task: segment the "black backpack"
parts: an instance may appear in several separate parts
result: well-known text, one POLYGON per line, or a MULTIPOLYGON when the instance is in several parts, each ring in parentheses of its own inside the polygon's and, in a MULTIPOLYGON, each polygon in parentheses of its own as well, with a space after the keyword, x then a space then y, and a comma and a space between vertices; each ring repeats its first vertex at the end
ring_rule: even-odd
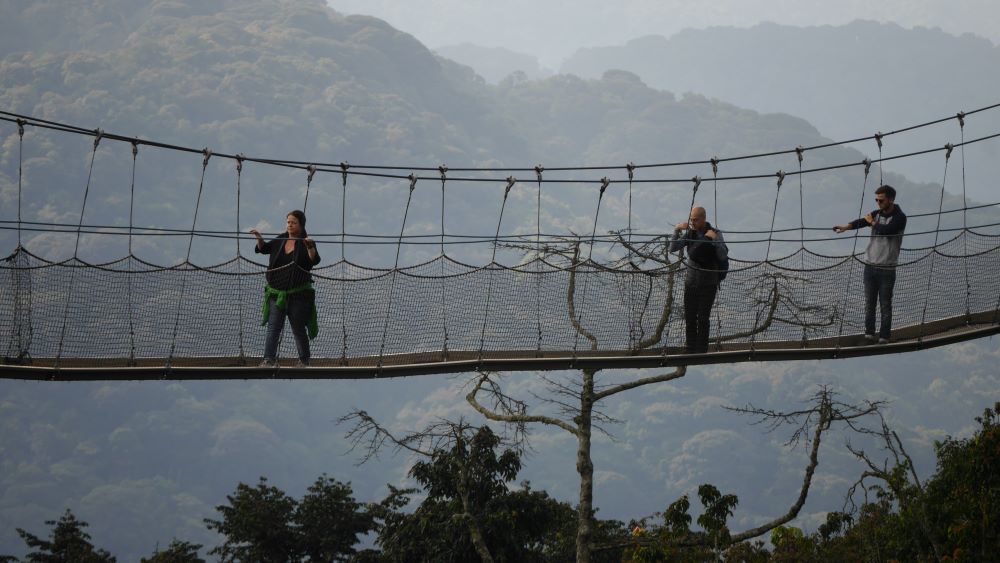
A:
MULTIPOLYGON (((721 260, 718 259, 715 251, 715 246, 713 243, 701 241, 695 248, 693 252, 689 250, 688 254, 691 260, 702 269, 717 271, 720 283, 726 278, 729 270, 729 261, 728 256, 721 260)), ((692 241, 697 240, 693 232, 689 232, 688 236, 692 241)), ((717 232, 717 229, 712 229, 717 232)))

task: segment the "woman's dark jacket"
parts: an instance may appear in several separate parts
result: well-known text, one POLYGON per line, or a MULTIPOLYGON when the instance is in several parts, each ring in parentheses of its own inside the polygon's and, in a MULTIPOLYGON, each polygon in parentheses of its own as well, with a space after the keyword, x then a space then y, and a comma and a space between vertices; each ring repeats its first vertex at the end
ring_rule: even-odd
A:
POLYGON ((289 290, 313 281, 309 272, 321 260, 317 250, 315 261, 311 260, 305 243, 301 240, 296 240, 293 252, 287 255, 284 251, 284 244, 289 238, 286 232, 276 238, 259 245, 255 245, 255 252, 261 254, 269 254, 269 262, 266 277, 268 285, 275 289, 282 290, 289 290))

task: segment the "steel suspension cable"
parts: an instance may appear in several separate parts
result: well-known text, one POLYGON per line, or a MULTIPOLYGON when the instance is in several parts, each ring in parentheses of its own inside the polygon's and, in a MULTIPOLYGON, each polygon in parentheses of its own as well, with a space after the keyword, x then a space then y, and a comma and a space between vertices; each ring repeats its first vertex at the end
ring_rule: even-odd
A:
POLYGON ((786 175, 784 172, 779 170, 775 175, 777 177, 776 188, 776 194, 773 209, 772 211, 771 224, 768 235, 767 247, 765 257, 765 263, 769 262, 770 251, 773 237, 774 228, 776 217, 776 213, 780 195, 780 190, 786 175))
MULTIPOLYGON (((712 166, 713 176, 713 214, 714 224, 717 231, 719 230, 718 209, 718 157, 713 157, 710 161, 712 166)), ((715 340, 716 351, 721 351, 721 341, 722 325, 720 307, 714 307, 716 316, 716 331, 717 337, 715 340)))
MULTIPOLYGON (((780 192, 786 173, 780 170, 774 175, 777 176, 775 198, 771 220, 771 226, 769 232, 765 257, 763 264, 766 268, 770 263, 770 251, 772 243, 777 208, 780 196, 780 192)), ((756 337, 761 320, 761 316, 767 307, 761 307, 756 311, 753 325, 750 335, 750 345, 751 351, 755 351, 756 337)))
POLYGON ((316 165, 309 165, 307 168, 307 180, 306 189, 304 197, 303 209, 302 210, 305 215, 307 209, 311 185, 314 176, 317 170, 316 165))
MULTIPOLYGON (((849 275, 845 285, 845 289, 840 322, 836 344, 837 352, 841 347, 841 341, 847 310, 847 302, 850 294, 852 282, 855 276, 849 275)), ((872 162, 866 158, 864 170, 864 180, 862 186, 860 195, 858 216, 860 217, 863 212, 864 206, 864 198, 867 186, 871 166, 872 162)), ((854 229, 853 244, 849 260, 851 261, 852 269, 857 260, 857 244, 860 233, 860 229, 854 229)))
MULTIPOLYGON (((84 216, 89 194, 90 187, 96 158, 96 153, 103 135, 102 130, 96 130, 93 142, 93 146, 83 198, 74 249, 73 259, 78 261, 78 254, 84 216)), ((73 296, 77 268, 73 268, 71 271, 60 335, 55 362, 56 368, 60 365, 68 321, 68 315, 73 296)))
POLYGON ((133 269, 133 237, 134 215, 134 202, 135 182, 137 163, 138 143, 132 142, 132 149, 131 178, 130 184, 129 215, 128 258, 127 291, 128 314, 130 346, 129 366, 135 366, 135 351, 136 353, 134 322, 133 297, 132 285, 133 269))
MULTIPOLYGON (((930 296, 931 283, 933 278, 935 262, 935 258, 938 253, 937 248, 941 221, 939 213, 935 232, 934 244, 930 252, 930 270, 927 276, 927 283, 917 342, 922 342, 924 333, 927 309, 930 296)), ((944 197, 948 171, 948 166, 953 147, 951 144, 946 144, 946 148, 944 169, 940 192, 939 207, 939 212, 943 208, 943 201, 944 197)))
MULTIPOLYGON (((804 196, 802 166, 804 148, 800 146, 796 149, 799 171, 798 180, 800 211, 800 247, 799 251, 800 259, 800 270, 805 271, 805 235, 804 212, 804 196)), ((801 283, 801 300, 800 307, 804 307, 806 302, 806 288, 807 280, 805 276, 802 276, 801 283)), ((803 321, 802 326, 801 343, 802 347, 806 347, 807 338, 806 323, 803 321)))
MULTIPOLYGON (((635 165, 631 162, 626 165, 629 180, 628 187, 627 228, 627 250, 626 263, 633 266, 633 270, 636 270, 633 264, 632 217, 632 198, 633 182, 635 165)), ((635 350, 637 337, 636 316, 635 306, 636 302, 635 295, 635 274, 632 273, 627 276, 629 313, 629 350, 635 350)))
MULTIPOLYGON (((582 320, 583 310, 586 306, 587 294, 588 284, 589 286, 590 275, 587 275, 584 279, 583 293, 580 310, 576 316, 573 354, 574 360, 577 354, 579 337, 583 333, 591 343, 593 348, 596 348, 597 344, 596 338, 588 331, 583 327, 582 320)), ((590 265, 592 261, 593 250, 595 243, 596 230, 603 196, 609 184, 609 178, 602 178, 592 231, 586 264, 590 265)), ((578 261, 574 269, 571 273, 575 276, 580 270, 578 261)), ((575 304, 571 303, 575 310, 575 304)), ((575 301, 575 295, 573 301, 575 301)))
MULTIPOLYGON (((30 349, 33 336, 33 324, 32 320, 33 300, 30 270, 26 270, 22 275, 16 272, 13 276, 14 312, 14 325, 12 329, 11 340, 8 346, 13 345, 17 351, 15 358, 17 363, 24 362, 30 355, 30 349)), ((13 255, 13 264, 15 269, 27 265, 28 259, 22 246, 22 193, 23 171, 23 143, 25 120, 17 119, 18 139, 18 173, 17 246, 13 255)))
POLYGON ((499 216, 497 224, 496 234, 494 240, 491 261, 488 267, 488 288, 479 348, 478 355, 479 360, 482 361, 485 347, 485 333, 488 321, 492 298, 492 288, 493 290, 497 250, 499 242, 499 234, 501 227, 507 200, 511 189, 517 181, 512 175, 507 178, 507 184, 505 188, 499 216))
MULTIPOLYGON (((961 143, 960 148, 962 181, 962 199, 963 203, 962 216, 963 255, 968 256, 967 194, 966 187, 966 169, 964 135, 964 113, 960 112, 956 115, 960 128, 961 143)), ((968 266, 968 258, 963 261, 966 286, 966 322, 968 325, 971 312, 971 287, 968 266)))
MULTIPOLYGON (((804 150, 816 150, 864 141, 874 138, 881 144, 881 138, 903 133, 955 119, 950 116, 870 136, 821 144, 804 148, 804 150)), ((35 126, 77 134, 94 135, 94 131, 75 126, 45 120, 10 112, 0 111, 0 120, 11 121, 18 119, 29 121, 35 126)), ((312 163, 304 161, 264 158, 246 158, 254 162, 280 166, 302 168, 312 165, 322 168, 335 168, 337 164, 321 163, 312 163)), ((764 153, 743 155, 718 159, 725 162, 791 154, 796 149, 791 149, 764 153)), ((619 170, 624 168, 620 165, 615 166, 567 166, 550 168, 551 171, 619 170)), ((704 164, 708 164, 711 160, 656 163, 636 165, 636 168, 671 167, 704 164)), ((197 153, 198 149, 148 140, 136 140, 142 144, 172 150, 197 153)), ((384 166, 371 165, 355 165, 356 169, 387 170, 436 170, 429 167, 384 166)), ((505 172, 530 171, 530 168, 485 168, 453 168, 454 171, 491 172, 505 172)), ((999 108, 999 103, 963 113, 966 116, 999 108)), ((107 139, 131 142, 132 138, 110 133, 102 133, 107 139)), ((234 154, 216 153, 220 158, 235 158, 234 154)), ((386 176, 391 177, 406 178, 403 176, 386 176)))
POLYGON ((340 235, 341 241, 340 247, 341 253, 340 265, 341 275, 341 292, 340 290, 341 305, 342 351, 340 361, 341 365, 347 366, 347 342, 346 319, 347 315, 346 304, 346 289, 348 285, 346 274, 346 202, 348 170, 350 166, 347 162, 340 162, 342 185, 342 214, 341 231, 340 235))
POLYGON ((389 299, 387 305, 383 326, 383 333, 380 345, 377 376, 381 374, 381 370, 383 366, 384 352, 386 343, 388 327, 394 301, 394 290, 399 268, 398 267, 401 251, 401 247, 408 213, 417 181, 417 177, 411 173, 407 200, 401 224, 401 228, 396 250, 396 255, 393 269, 392 269, 390 278, 389 299))
POLYGON ((540 163, 533 168, 536 174, 537 190, 536 209, 535 266, 536 270, 535 279, 535 296, 537 332, 536 357, 541 355, 543 336, 541 321, 541 285, 542 277, 541 273, 542 269, 541 230, 540 225, 542 190, 542 185, 544 168, 540 163))
MULTIPOLYGON (((246 358, 245 349, 244 322, 243 276, 238 274, 237 279, 237 284, 239 327, 239 362, 244 365, 246 358)), ((237 155, 236 166, 236 206, 235 204, 236 226, 237 232, 241 232, 241 182, 243 165, 245 158, 241 155, 237 155)), ((239 238, 236 241, 236 263, 240 274, 242 274, 243 268, 243 263, 239 238)))
POLYGON ((26 122, 22 119, 16 120, 18 132, 18 178, 17 209, 17 223, 18 227, 17 238, 17 248, 20 249, 22 245, 22 234, 21 230, 22 222, 22 188, 23 166, 23 147, 24 127, 26 122))
POLYGON ((873 136, 878 146, 879 158, 878 160, 879 164, 879 186, 884 185, 883 176, 883 140, 882 142, 883 135, 880 131, 873 136))
POLYGON ((196 226, 208 163, 212 155, 212 151, 206 147, 202 152, 202 166, 192 223, 192 234, 189 240, 186 256, 183 264, 186 268, 181 274, 181 289, 178 295, 177 304, 175 311, 175 319, 169 353, 166 363, 167 370, 170 369, 176 349, 176 342, 179 329, 180 314, 186 295, 186 287, 191 265, 190 259, 193 244, 194 232, 196 226))
POLYGON ((439 170, 441 177, 441 224, 440 255, 439 259, 441 276, 440 284, 441 294, 441 318, 443 334, 442 353, 443 359, 447 360, 449 355, 448 348, 449 341, 446 302, 446 291, 445 260, 446 256, 445 247, 445 237, 446 233, 445 218, 446 174, 449 168, 445 165, 440 165, 439 170))

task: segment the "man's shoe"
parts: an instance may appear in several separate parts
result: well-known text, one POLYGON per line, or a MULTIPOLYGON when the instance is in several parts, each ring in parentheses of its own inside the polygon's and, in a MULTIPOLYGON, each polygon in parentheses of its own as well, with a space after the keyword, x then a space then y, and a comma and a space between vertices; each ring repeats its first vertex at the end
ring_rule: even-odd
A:
POLYGON ((879 344, 885 344, 889 343, 889 339, 887 338, 879 338, 878 341, 879 344))
POLYGON ((865 333, 864 338, 867 343, 874 343, 878 340, 876 336, 873 334, 866 334, 865 333))
POLYGON ((300 368, 309 367, 309 361, 307 360, 300 360, 296 363, 295 367, 300 368))
POLYGON ((264 358, 257 367, 263 368, 267 368, 274 367, 275 365, 275 360, 264 358))

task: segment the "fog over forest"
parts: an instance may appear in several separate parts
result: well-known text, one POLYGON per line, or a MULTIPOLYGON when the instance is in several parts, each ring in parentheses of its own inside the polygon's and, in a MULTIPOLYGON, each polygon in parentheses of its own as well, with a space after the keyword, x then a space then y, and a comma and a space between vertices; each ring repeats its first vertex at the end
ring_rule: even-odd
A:
MULTIPOLYGON (((956 18, 930 30, 926 21, 895 21, 889 12, 820 22, 803 19, 741 25, 704 15, 687 29, 656 32, 635 24, 612 39, 567 44, 545 59, 526 42, 495 42, 454 35, 428 43, 424 19, 405 26, 406 9, 385 8, 387 20, 351 13, 359 2, 291 1, 45 0, 3 2, 0 24, 0 110, 177 145, 292 160, 418 166, 514 167, 648 163, 764 153, 886 132, 1000 102, 1000 50, 981 26, 963 29, 956 18)), ((44 536, 44 523, 69 510, 88 523, 93 542, 126 561, 137 561, 177 538, 214 547, 221 539, 203 525, 241 482, 254 484, 260 478, 300 497, 321 473, 351 484, 358 501, 379 501, 392 486, 410 486, 411 456, 385 454, 360 466, 337 418, 361 408, 394 430, 415 429, 444 418, 484 421, 464 400, 472 374, 374 380, 53 383, 0 380, 0 555, 27 553, 16 527, 44 536)), ((824 384, 848 402, 887 400, 886 418, 914 457, 921 477, 935 471, 934 441, 972 434, 975 416, 1000 397, 999 346, 991 338, 919 352, 859 359, 692 367, 684 378, 619 396, 604 404, 607 434, 594 434, 595 500, 599 517, 626 521, 651 515, 706 482, 740 497, 731 524, 740 531, 786 511, 796 495, 808 452, 721 407, 799 408, 824 384)), ((188 230, 201 173, 201 155, 140 149, 135 207, 129 209, 130 146, 104 141, 96 155, 86 222, 121 227, 133 212, 136 224, 188 230)), ((18 165, 23 163, 22 220, 76 224, 92 150, 91 139, 29 129, 21 160, 16 126, 2 121, 0 128, 0 221, 16 222, 19 208, 18 165)), ((247 163, 237 225, 233 162, 216 158, 207 166, 198 227, 223 231, 280 231, 285 211, 301 206, 306 184, 303 172, 247 163)), ((873 169, 898 188, 906 212, 961 208, 963 181, 971 204, 1000 202, 998 143, 980 143, 953 157, 943 200, 941 158, 900 162, 873 169)), ((352 179, 349 221, 359 235, 397 235, 405 208, 411 235, 435 235, 440 227, 440 186, 423 181, 408 208, 406 181, 376 177, 352 179)), ((596 230, 603 233, 630 223, 647 232, 663 232, 687 216, 691 187, 655 186, 638 188, 633 212, 624 190, 609 189, 596 230)), ((575 441, 561 430, 534 428, 519 478, 562 501, 576 503, 575 441)), ((844 494, 863 469, 844 447, 846 434, 827 436, 813 489, 794 525, 812 531, 844 504, 844 494)), ((857 216, 860 171, 847 167, 807 185, 803 223, 831 226, 857 216)), ((733 230, 768 229, 775 203, 774 181, 731 185, 710 208, 733 230)), ((453 233, 493 235, 503 187, 471 185, 451 193, 447 226, 453 233)), ((963 131, 950 121, 915 135, 886 138, 886 156, 939 146, 1000 131, 997 111, 969 117, 963 131)), ((550 192, 538 219, 544 232, 589 233, 594 226, 594 199, 568 187, 550 192)), ((309 192, 310 232, 338 233, 341 225, 340 174, 319 174, 309 192)), ((533 173, 523 173, 502 224, 509 233, 535 232, 533 173)), ((210 266, 252 251, 252 242, 198 238, 192 248, 192 263, 210 266)), ((178 264, 188 241, 136 237, 134 255, 157 265, 178 264)), ((871 141, 808 154, 809 166, 822 167, 879 156, 871 141)), ((73 256, 73 235, 28 234, 23 245, 48 260, 73 256)), ((95 262, 127 255, 124 240, 85 236, 81 257, 95 262)), ((510 389, 526 397, 549 392, 539 373, 515 371, 504 378, 510 389)), ((352 248, 349 259, 373 267, 392 267, 395 246, 352 248)), ((796 169, 793 154, 740 167, 747 174, 796 169)), ((799 227, 799 199, 786 199, 776 228, 799 227)), ((412 244, 398 258, 403 265, 426 261, 437 249, 412 244)), ((490 247, 457 250, 470 265, 490 262, 490 247)), ((607 369, 601 383, 625 382, 651 373, 607 369)), ((3 255, 16 248, 17 232, 0 230, 3 255)), ((997 222, 995 208, 968 213, 972 222, 997 222)), ((711 168, 690 166, 671 174, 710 177, 711 168)), ((331 263, 340 257, 332 235, 321 248, 331 263)), ((654 2, 641 2, 631 18, 655 12, 654 2)), ((845 239, 828 244, 831 254, 851 251, 845 239)), ((573 383, 576 372, 558 372, 547 377, 573 383)), ((521 257, 509 252, 498 260, 514 263, 521 257)), ((737 248, 749 258, 760 248, 737 248)), ((944 226, 961 225, 956 214, 944 226)))

